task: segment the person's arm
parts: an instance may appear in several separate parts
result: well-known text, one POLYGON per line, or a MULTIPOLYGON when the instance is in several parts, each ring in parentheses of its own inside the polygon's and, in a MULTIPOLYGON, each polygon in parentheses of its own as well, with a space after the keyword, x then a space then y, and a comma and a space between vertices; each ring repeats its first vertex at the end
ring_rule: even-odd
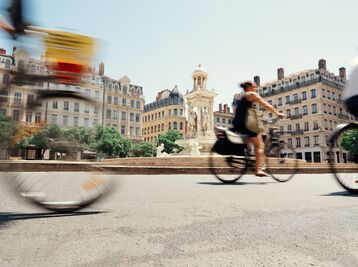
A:
POLYGON ((246 95, 247 99, 251 102, 256 102, 263 106, 265 109, 270 111, 277 115, 278 117, 282 117, 286 116, 284 114, 280 112, 275 108, 271 105, 264 99, 258 94, 255 92, 250 92, 246 93, 246 95))

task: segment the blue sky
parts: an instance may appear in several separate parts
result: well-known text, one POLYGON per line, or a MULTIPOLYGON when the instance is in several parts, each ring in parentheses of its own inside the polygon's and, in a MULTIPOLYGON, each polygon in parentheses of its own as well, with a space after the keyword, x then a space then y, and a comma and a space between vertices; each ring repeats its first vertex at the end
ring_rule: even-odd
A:
MULTIPOLYGON (((27 0, 31 7, 28 11, 28 15, 32 22, 40 26, 72 29, 100 38, 102 46, 99 58, 106 63, 105 74, 118 79, 126 74, 134 84, 143 86, 146 102, 152 102, 158 91, 178 85, 179 90, 184 93, 192 88, 191 73, 199 63, 209 72, 208 89, 214 88, 217 93, 216 104, 223 102, 231 103, 232 95, 238 91, 237 83, 251 78, 255 75, 260 75, 262 83, 276 78, 276 68, 283 67, 286 74, 310 68, 316 68, 319 58, 326 58, 329 71, 338 73, 338 67, 345 66, 349 70, 350 61, 357 55, 358 41, 357 19, 358 1, 354 0, 333 1, 329 0, 254 0, 248 1, 232 0, 102 0, 27 0)), ((5 47, 11 47, 2 34, 0 41, 5 47)))

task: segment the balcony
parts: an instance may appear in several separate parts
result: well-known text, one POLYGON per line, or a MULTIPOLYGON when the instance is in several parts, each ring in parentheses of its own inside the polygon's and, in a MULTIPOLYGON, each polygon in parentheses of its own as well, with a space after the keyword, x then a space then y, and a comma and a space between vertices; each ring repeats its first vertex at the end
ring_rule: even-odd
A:
POLYGON ((302 102, 302 100, 300 99, 296 99, 289 101, 288 105, 289 104, 293 105, 294 104, 298 104, 302 102))
POLYGON ((290 131, 288 132, 292 135, 298 135, 303 134, 303 130, 295 130, 294 131, 290 131))
POLYGON ((302 114, 294 114, 295 115, 291 115, 289 118, 292 120, 298 119, 302 118, 302 114))

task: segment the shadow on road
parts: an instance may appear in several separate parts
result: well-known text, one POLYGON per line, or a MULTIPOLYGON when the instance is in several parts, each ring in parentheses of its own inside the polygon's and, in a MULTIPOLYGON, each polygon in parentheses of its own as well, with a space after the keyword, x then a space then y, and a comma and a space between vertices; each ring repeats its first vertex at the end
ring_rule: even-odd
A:
POLYGON ((347 191, 341 191, 339 192, 334 192, 326 194, 320 195, 323 196, 338 196, 353 197, 358 197, 358 194, 354 194, 347 191))
POLYGON ((263 185, 271 183, 278 183, 276 182, 271 181, 269 182, 242 182, 238 181, 240 182, 230 183, 232 184, 228 183, 227 184, 220 182, 199 182, 196 184, 207 185, 256 185, 254 184, 259 185, 263 185))
POLYGON ((0 212, 0 227, 1 227, 10 222, 15 221, 19 221, 33 219, 55 218, 60 217, 68 217, 77 216, 94 215, 104 213, 106 213, 106 211, 81 211, 83 212, 62 213, 47 212, 39 213, 26 213, 4 212, 0 212))

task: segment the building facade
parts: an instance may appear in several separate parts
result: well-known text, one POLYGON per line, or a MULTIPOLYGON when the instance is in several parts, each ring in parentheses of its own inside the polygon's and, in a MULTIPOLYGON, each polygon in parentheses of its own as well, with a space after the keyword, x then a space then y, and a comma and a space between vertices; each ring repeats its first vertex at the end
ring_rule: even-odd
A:
MULTIPOLYGON (((96 125, 109 126, 117 128, 124 136, 134 140, 142 140, 141 118, 143 113, 144 99, 142 87, 131 84, 127 76, 117 80, 104 76, 104 64, 101 63, 97 72, 94 68, 89 69, 82 77, 82 86, 56 83, 39 82, 34 85, 12 86, 11 90, 1 90, 0 95, 0 112, 13 118, 13 120, 25 124, 56 124, 63 128, 79 126, 86 127, 92 127, 96 125), (35 109, 30 109, 26 107, 38 98, 36 94, 37 90, 66 90, 81 93, 94 101, 87 101, 70 98, 52 98, 45 101, 40 106, 35 109)), ((45 75, 48 71, 43 61, 32 59, 24 52, 14 50, 12 55, 8 55, 4 49, 0 49, 0 81, 2 88, 6 88, 10 78, 6 71, 10 70, 19 71, 23 69, 28 73, 45 75)))
POLYGON ((221 105, 223 104, 219 104, 219 109, 218 111, 214 111, 213 115, 214 117, 214 126, 217 127, 224 127, 231 128, 232 126, 233 113, 230 110, 230 106, 229 108, 227 104, 221 105))
POLYGON ((166 89, 158 93, 155 101, 144 106, 143 123, 143 128, 142 132, 143 134, 144 140, 153 144, 156 144, 157 140, 159 134, 163 134, 172 129, 182 133, 183 136, 185 136, 186 123, 185 112, 185 108, 183 95, 179 93, 179 92, 176 86, 174 89, 170 90, 166 89))
MULTIPOLYGON (((259 85, 258 90, 259 94, 280 111, 286 114, 286 118, 278 121, 278 125, 281 137, 287 144, 295 149, 297 158, 306 160, 308 162, 327 162, 332 159, 338 162, 347 162, 347 153, 337 148, 334 149, 334 155, 330 155, 328 141, 328 139, 335 127, 339 124, 355 120, 353 116, 349 114, 342 101, 343 90, 346 84, 346 73, 345 68, 339 68, 339 76, 327 71, 326 60, 320 59, 317 69, 311 69, 302 71, 285 77, 283 68, 279 68, 277 71, 278 76, 276 80, 260 85, 260 78, 256 75, 253 80, 259 85)), ((259 107, 264 113, 264 117, 275 117, 272 113, 259 107)))

